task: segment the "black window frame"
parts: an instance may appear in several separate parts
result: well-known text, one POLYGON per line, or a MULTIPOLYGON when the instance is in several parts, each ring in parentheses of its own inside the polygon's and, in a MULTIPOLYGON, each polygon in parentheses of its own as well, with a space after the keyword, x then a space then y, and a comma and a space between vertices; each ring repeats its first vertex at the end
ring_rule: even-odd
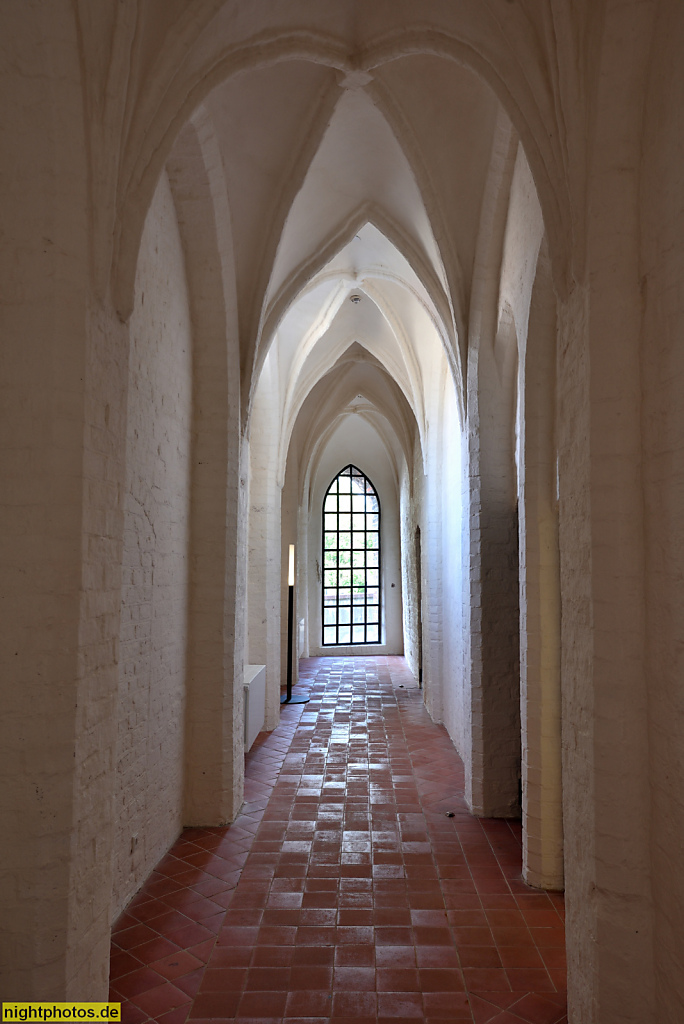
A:
POLYGON ((322 506, 322 528, 321 647, 376 645, 382 644, 382 584, 381 505, 377 489, 367 475, 351 462, 336 474, 325 493, 322 506), (352 498, 364 498, 364 512, 354 511, 352 498), (344 476, 350 479, 349 492, 340 490, 339 482, 344 476), (350 495, 349 512, 339 508, 346 493, 350 495), (364 585, 354 584, 354 570, 363 573, 364 585), (340 518, 349 514, 349 529, 341 529, 340 518), (377 572, 377 584, 368 584, 368 572, 377 572), (326 547, 326 536, 335 533, 335 545, 326 547), (345 553, 350 555, 349 567, 342 565, 340 555, 345 553), (377 529, 368 529, 369 519, 377 515, 377 529), (352 480, 363 480, 363 490, 354 490, 352 480), (329 497, 335 500, 335 511, 325 510, 329 497), (335 623, 326 622, 326 612, 335 611, 335 623), (369 535, 377 534, 377 546, 368 546, 369 535), (363 639, 354 639, 355 629, 363 626, 363 639), (349 546, 340 544, 340 537, 349 534, 349 546), (326 517, 335 516, 335 530, 327 528, 331 522, 326 517), (341 631, 349 629, 349 639, 340 639, 341 631), (343 585, 345 572, 349 573, 350 586, 343 585), (339 621, 349 608, 349 622, 339 621), (353 517, 363 515, 363 529, 358 528, 359 520, 353 517), (354 618, 363 609, 362 622, 355 622, 354 618), (368 639, 369 629, 378 633, 374 639, 368 639), (328 585, 332 578, 329 574, 335 572, 335 585, 328 585), (345 598, 348 590, 349 601, 340 601, 340 591, 345 598), (361 551, 363 554, 363 566, 359 565, 361 551), (330 629, 334 629, 334 639, 330 639, 330 629), (377 553, 377 566, 372 563, 377 553), (360 547, 361 534, 364 542, 360 547))

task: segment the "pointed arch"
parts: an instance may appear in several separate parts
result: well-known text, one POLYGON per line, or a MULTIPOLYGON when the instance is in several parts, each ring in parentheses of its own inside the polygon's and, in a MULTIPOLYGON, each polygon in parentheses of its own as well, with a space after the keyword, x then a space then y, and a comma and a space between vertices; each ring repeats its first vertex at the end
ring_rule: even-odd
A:
POLYGON ((378 493, 369 478, 353 464, 349 464, 335 476, 326 491, 323 502, 322 558, 323 585, 322 590, 322 634, 321 643, 323 647, 381 643, 381 511, 378 493))
MULTIPOLYGON (((115 305, 123 321, 128 318, 132 305, 132 281, 142 227, 158 177, 178 132, 212 89, 241 72, 291 60, 307 60, 345 73, 367 71, 414 53, 449 59, 470 68, 492 89, 520 133, 535 179, 551 244, 556 287, 564 294, 568 287, 571 255, 563 238, 576 238, 578 227, 572 208, 581 209, 585 178, 567 166, 567 137, 571 128, 557 123, 557 91, 570 89, 587 62, 580 40, 566 31, 566 49, 575 46, 574 71, 566 69, 565 79, 550 63, 517 7, 494 13, 487 4, 469 5, 456 22, 429 29, 409 22, 372 39, 362 54, 349 49, 351 41, 314 27, 302 28, 281 26, 249 31, 230 48, 224 46, 225 33, 217 31, 219 19, 228 15, 230 5, 207 1, 199 17, 179 19, 173 33, 173 45, 162 51, 136 83, 139 95, 133 98, 123 131, 125 141, 116 184, 116 218, 112 256, 112 287, 115 305), (512 31, 520 43, 516 51, 508 45, 512 31)), ((579 118, 579 143, 586 145, 579 118)), ((582 245, 573 247, 581 259, 582 245)))
MULTIPOLYGON (((417 277, 434 309, 412 288, 413 295, 424 306, 444 345, 456 379, 461 386, 465 376, 465 369, 458 355, 458 340, 459 328, 465 330, 464 311, 460 308, 454 309, 442 284, 429 261, 401 227, 374 203, 366 202, 330 232, 322 245, 301 265, 291 274, 274 296, 265 312, 259 338, 255 347, 253 368, 251 376, 252 387, 249 399, 250 406, 256 384, 270 345, 280 325, 293 306, 325 277, 325 269, 368 224, 386 239, 417 277)), ((359 285, 359 278, 346 275, 345 286, 340 285, 340 300, 359 285)), ((397 275, 394 279, 405 288, 409 287, 406 280, 397 275)), ((380 276, 370 270, 367 274, 361 273, 361 277, 380 276)), ((334 276, 342 280, 345 276, 336 270, 334 276)))
MULTIPOLYGON (((302 447, 301 460, 305 470, 303 481, 308 480, 317 467, 319 456, 340 420, 349 413, 361 386, 367 402, 361 407, 355 403, 353 410, 369 419, 382 439, 396 476, 398 471, 389 436, 394 438, 407 464, 412 462, 412 432, 417 429, 422 451, 424 435, 410 405, 396 381, 370 355, 364 364, 376 370, 370 381, 366 375, 362 385, 357 372, 359 360, 353 357, 345 367, 343 358, 334 366, 343 372, 327 374, 309 393, 308 402, 313 407, 307 414, 307 440, 302 447), (385 427, 379 427, 378 420, 384 420, 385 427)), ((283 448, 282 458, 287 459, 287 448, 283 448)), ((298 415, 303 415, 305 407, 303 403, 298 415)), ((305 501, 306 489, 301 497, 305 501)))

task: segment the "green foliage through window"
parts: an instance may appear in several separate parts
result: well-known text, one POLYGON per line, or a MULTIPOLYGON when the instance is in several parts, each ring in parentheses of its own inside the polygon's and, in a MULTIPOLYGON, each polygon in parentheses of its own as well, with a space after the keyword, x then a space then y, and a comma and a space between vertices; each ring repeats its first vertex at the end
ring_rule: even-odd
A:
POLYGON ((323 646, 380 643, 380 506, 376 490, 368 478, 351 463, 334 479, 325 495, 323 506, 323 646))

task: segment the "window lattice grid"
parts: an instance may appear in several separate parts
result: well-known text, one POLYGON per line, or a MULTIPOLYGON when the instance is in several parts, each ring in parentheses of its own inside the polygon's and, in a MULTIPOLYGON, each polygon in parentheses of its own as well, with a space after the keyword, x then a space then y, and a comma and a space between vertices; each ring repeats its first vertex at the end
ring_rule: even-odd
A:
POLYGON ((323 646, 380 643, 380 505, 376 490, 368 478, 353 465, 349 465, 334 479, 325 495, 323 509, 323 646))

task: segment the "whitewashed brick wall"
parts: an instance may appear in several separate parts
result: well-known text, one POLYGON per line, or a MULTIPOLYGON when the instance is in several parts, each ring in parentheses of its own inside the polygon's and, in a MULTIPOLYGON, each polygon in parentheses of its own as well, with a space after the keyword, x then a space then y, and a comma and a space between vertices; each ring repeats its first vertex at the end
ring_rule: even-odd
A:
POLYGON ((187 627, 187 563, 191 397, 191 330, 183 255, 168 179, 163 174, 149 212, 142 241, 136 284, 136 302, 130 325, 131 349, 129 376, 119 695, 119 727, 115 821, 113 911, 121 910, 181 830, 183 794, 183 748, 187 627))

